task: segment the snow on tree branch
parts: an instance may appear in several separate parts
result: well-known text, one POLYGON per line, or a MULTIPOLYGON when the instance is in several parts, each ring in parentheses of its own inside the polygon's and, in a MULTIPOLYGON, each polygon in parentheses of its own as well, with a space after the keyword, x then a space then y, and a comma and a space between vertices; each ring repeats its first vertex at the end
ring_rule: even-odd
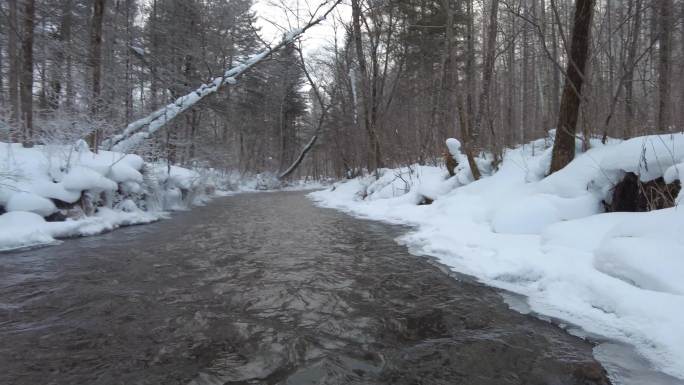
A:
MULTIPOLYGON (((323 21, 342 0, 335 0, 325 13, 318 17, 314 14, 306 25, 286 33, 278 44, 271 47, 267 47, 238 65, 226 70, 223 75, 215 78, 210 82, 202 85, 192 92, 178 98, 173 102, 157 110, 145 117, 131 123, 125 128, 123 132, 108 139, 103 142, 103 147, 115 151, 126 152, 144 140, 148 138, 167 123, 172 120, 180 114, 193 106, 203 98, 218 91, 224 84, 237 84, 237 78, 249 69, 279 50, 290 44, 312 27, 323 21)), ((318 9, 322 8, 329 0, 321 4, 318 9)))

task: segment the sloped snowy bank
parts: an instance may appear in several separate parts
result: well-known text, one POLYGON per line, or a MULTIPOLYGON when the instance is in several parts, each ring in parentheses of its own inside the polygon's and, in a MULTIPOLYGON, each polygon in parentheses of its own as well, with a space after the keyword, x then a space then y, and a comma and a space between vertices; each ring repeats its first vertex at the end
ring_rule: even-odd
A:
POLYGON ((51 243, 60 238, 98 234, 121 226, 148 223, 164 217, 167 210, 180 210, 203 200, 216 189, 212 178, 189 169, 163 164, 144 162, 142 158, 136 155, 105 151, 94 154, 83 141, 75 146, 51 145, 24 148, 19 144, 0 143, 0 250, 5 250, 51 243))
POLYGON ((321 205, 343 210, 365 218, 415 225, 414 230, 399 239, 415 253, 435 256, 455 270, 476 277, 484 283, 525 295, 533 312, 575 324, 588 332, 631 344, 659 370, 684 381, 684 214, 680 207, 637 213, 604 213, 603 201, 611 197, 611 190, 627 172, 635 172, 644 183, 662 176, 668 184, 679 179, 684 168, 684 134, 637 137, 628 141, 592 142, 592 148, 582 154, 578 141, 578 157, 561 171, 545 178, 550 162, 550 140, 540 140, 507 152, 497 173, 485 168, 482 180, 474 182, 458 142, 451 138, 446 144, 459 163, 456 176, 449 178, 445 168, 416 165, 393 170, 385 169, 378 180, 372 177, 351 180, 309 195, 321 205))

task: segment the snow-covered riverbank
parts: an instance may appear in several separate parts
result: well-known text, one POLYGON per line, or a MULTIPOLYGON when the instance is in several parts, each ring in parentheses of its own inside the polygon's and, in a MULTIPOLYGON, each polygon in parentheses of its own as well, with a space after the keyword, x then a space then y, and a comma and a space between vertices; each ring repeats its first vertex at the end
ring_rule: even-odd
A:
POLYGON ((616 212, 604 213, 604 200, 610 200, 611 190, 627 172, 635 172, 644 183, 663 176, 666 183, 677 181, 684 170, 684 134, 635 138, 624 142, 613 141, 606 145, 592 141, 592 149, 580 155, 565 169, 545 178, 550 160, 549 140, 540 140, 508 152, 499 170, 474 183, 455 139, 447 143, 459 162, 456 176, 450 178, 443 167, 417 166, 382 171, 379 180, 369 176, 340 183, 331 189, 312 193, 311 197, 323 206, 339 209, 367 218, 416 226, 414 230, 399 239, 416 253, 434 256, 457 271, 474 276, 484 283, 527 296, 532 311, 577 325, 589 332, 631 344, 659 370, 684 381, 684 213, 680 207, 637 213, 616 212))
POLYGON ((282 183, 273 174, 242 175, 235 173, 224 174, 210 169, 193 170, 163 163, 146 162, 138 155, 107 151, 91 152, 83 141, 74 146, 64 145, 49 145, 24 148, 19 144, 0 143, 0 251, 55 243, 61 238, 95 235, 124 226, 150 223, 167 217, 170 211, 185 210, 196 204, 202 204, 212 197, 242 192, 251 192, 277 189, 288 190, 302 190, 322 188, 326 185, 316 181, 301 180, 282 183))
POLYGON ((213 178, 189 169, 158 163, 145 162, 142 158, 136 155, 104 151, 95 154, 88 149, 83 141, 75 146, 36 146, 32 148, 24 148, 19 144, 0 143, 0 251, 51 243, 60 238, 98 234, 121 226, 148 223, 164 218, 168 211, 184 209, 206 199, 217 190, 213 178))

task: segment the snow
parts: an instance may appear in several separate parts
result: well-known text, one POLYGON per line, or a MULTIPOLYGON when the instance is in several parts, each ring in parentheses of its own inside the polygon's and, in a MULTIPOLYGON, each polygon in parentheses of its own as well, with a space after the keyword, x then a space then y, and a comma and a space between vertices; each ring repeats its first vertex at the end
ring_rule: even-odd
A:
POLYGON ((589 333, 631 345, 657 370, 684 381, 684 236, 684 211, 678 207, 643 213, 603 213, 602 200, 608 198, 612 187, 627 172, 634 172, 645 182, 664 175, 667 181, 677 179, 684 161, 684 134, 643 136, 625 141, 610 140, 606 145, 592 139, 590 150, 580 154, 563 170, 546 177, 550 161, 550 140, 544 139, 507 151, 498 171, 484 169, 482 179, 474 182, 458 140, 447 140, 449 151, 459 163, 455 176, 450 178, 443 168, 417 165, 381 171, 378 180, 371 176, 342 182, 327 190, 309 194, 320 205, 345 211, 361 217, 415 226, 398 240, 415 253, 434 256, 456 271, 477 277, 481 282, 525 296, 532 312, 578 326, 589 333), (418 205, 425 195, 435 201, 430 205, 418 205))
POLYGON ((115 190, 117 186, 116 182, 112 181, 93 169, 82 166, 77 166, 72 168, 62 180, 62 185, 66 190, 77 191, 82 191, 87 190, 100 192, 103 191, 115 190))
POLYGON ((31 246, 39 244, 48 244, 54 242, 54 238, 50 235, 40 230, 46 223, 42 216, 31 212, 15 211, 17 212, 10 212, 0 215, 0 251, 31 246))
POLYGON ((681 163, 668 167, 663 176, 664 177, 664 181, 669 184, 670 183, 674 182, 676 180, 680 180, 681 182, 681 177, 684 172, 684 163, 681 163))
POLYGON ((43 217, 49 216, 58 210, 52 201, 33 193, 27 192, 19 192, 12 195, 8 200, 6 206, 6 211, 11 212, 19 211, 35 213, 43 217))
POLYGON ((662 176, 667 168, 684 161, 684 136, 680 134, 673 134, 671 135, 655 135, 630 139, 611 147, 601 162, 601 167, 607 169, 615 169, 620 168, 625 171, 630 172, 634 172, 639 175, 641 180, 646 182, 662 176))
POLYGON ((49 145, 24 148, 19 144, 0 143, 0 224, 0 250, 5 250, 54 243, 59 238, 99 234, 126 225, 149 223, 167 216, 166 210, 180 210, 205 200, 210 184, 212 192, 216 190, 215 179, 210 171, 202 175, 197 171, 156 163, 146 163, 140 156, 107 151, 91 152, 83 140, 73 145, 49 145), (57 213, 65 221, 47 222, 45 218, 57 213))
POLYGON ((544 195, 538 194, 521 200, 499 210, 495 214, 492 221, 493 230, 497 233, 524 234, 536 234, 541 233, 544 229, 550 225, 560 221, 560 211, 549 199, 545 199, 544 195))

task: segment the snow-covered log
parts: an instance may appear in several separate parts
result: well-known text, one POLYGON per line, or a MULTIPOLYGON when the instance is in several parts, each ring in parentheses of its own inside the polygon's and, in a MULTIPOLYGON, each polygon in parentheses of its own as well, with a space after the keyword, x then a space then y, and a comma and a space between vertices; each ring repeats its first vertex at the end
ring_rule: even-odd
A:
MULTIPOLYGON (((313 15, 307 24, 300 28, 295 29, 285 34, 282 39, 277 45, 266 48, 234 67, 227 69, 222 76, 217 77, 208 83, 202 85, 192 92, 178 98, 173 102, 157 110, 145 117, 131 123, 125 128, 123 132, 108 139, 103 142, 103 147, 110 150, 122 152, 128 151, 142 141, 148 138, 167 123, 194 105, 205 97, 214 93, 226 84, 235 84, 239 76, 275 52, 292 43, 309 29, 323 21, 342 0, 335 0, 331 6, 320 16, 313 15)), ((330 0, 319 5, 318 9, 322 9, 330 0)))

